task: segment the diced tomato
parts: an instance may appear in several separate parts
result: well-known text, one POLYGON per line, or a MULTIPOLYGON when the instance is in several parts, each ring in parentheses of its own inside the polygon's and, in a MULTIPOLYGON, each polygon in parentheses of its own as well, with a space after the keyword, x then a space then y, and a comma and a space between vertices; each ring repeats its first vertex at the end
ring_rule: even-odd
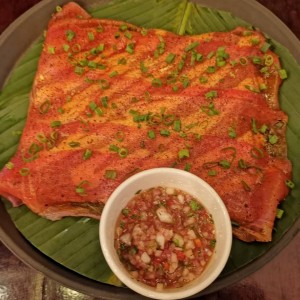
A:
POLYGON ((197 248, 201 248, 202 247, 202 243, 200 239, 198 238, 194 240, 194 243, 197 248))
POLYGON ((186 258, 186 256, 183 251, 176 250, 175 252, 177 256, 177 259, 180 261, 184 261, 186 258))

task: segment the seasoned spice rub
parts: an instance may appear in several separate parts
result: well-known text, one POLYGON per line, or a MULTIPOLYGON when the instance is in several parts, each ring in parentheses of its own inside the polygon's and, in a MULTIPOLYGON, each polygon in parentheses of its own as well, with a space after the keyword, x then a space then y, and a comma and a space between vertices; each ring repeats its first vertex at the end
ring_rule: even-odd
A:
POLYGON ((285 134, 287 117, 278 107, 278 89, 282 78, 286 77, 285 71, 281 69, 278 57, 272 52, 261 33, 246 28, 237 28, 231 32, 202 34, 197 36, 180 36, 158 29, 147 30, 119 21, 93 19, 75 3, 69 3, 53 16, 50 21, 32 90, 27 122, 16 154, 0 173, 0 194, 12 201, 14 205, 25 204, 34 212, 54 221, 64 216, 87 216, 99 218, 104 204, 114 189, 123 181, 134 173, 154 167, 174 167, 184 169, 201 177, 213 186, 225 202, 232 221, 239 226, 234 226, 234 235, 245 241, 270 241, 278 203, 289 193, 285 182, 290 179, 291 165, 287 158, 285 134))

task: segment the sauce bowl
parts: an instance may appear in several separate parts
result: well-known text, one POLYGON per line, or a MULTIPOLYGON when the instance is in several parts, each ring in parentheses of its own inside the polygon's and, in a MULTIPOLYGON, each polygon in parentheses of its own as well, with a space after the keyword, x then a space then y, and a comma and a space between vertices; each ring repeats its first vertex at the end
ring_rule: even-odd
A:
POLYGON ((103 254, 109 266, 113 272, 127 287, 144 296, 155 299, 180 299, 192 296, 198 293, 207 287, 219 276, 226 264, 230 253, 232 242, 232 229, 230 219, 226 208, 220 197, 212 187, 200 178, 188 172, 182 170, 171 168, 154 168, 136 174, 132 176, 119 185, 109 198, 104 208, 101 218, 99 230, 100 243, 103 254), (147 285, 134 279, 125 268, 119 257, 114 245, 114 240, 116 224, 122 210, 135 195, 137 191, 150 189, 158 186, 175 188, 184 191, 197 199, 212 216, 215 227, 215 234, 216 242, 213 254, 208 264, 200 276, 182 287, 158 289, 147 285))

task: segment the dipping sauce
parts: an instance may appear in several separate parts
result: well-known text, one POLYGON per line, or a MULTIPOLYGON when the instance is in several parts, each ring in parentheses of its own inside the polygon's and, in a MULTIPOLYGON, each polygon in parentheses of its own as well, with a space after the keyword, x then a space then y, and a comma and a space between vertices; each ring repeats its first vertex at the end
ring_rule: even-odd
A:
POLYGON ((142 191, 138 191, 123 210, 117 222, 114 241, 117 252, 121 261, 132 277, 148 285, 159 289, 180 287, 193 280, 201 274, 207 265, 213 254, 216 242, 214 222, 208 211, 202 206, 200 202, 184 191, 168 187, 157 187, 142 191))

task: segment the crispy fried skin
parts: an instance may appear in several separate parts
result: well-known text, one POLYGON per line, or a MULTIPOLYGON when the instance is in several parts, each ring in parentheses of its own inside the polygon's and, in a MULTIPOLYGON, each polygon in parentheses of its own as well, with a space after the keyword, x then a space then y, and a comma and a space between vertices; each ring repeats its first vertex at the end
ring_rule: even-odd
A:
POLYGON ((0 193, 17 205, 19 200, 37 214, 53 220, 66 216, 87 216, 99 218, 104 204, 111 193, 119 184, 135 172, 155 167, 171 166, 189 170, 211 184, 221 196, 227 206, 231 219, 240 226, 234 228, 234 235, 245 241, 270 241, 278 203, 289 193, 284 182, 290 177, 291 165, 286 156, 285 128, 288 120, 286 115, 279 109, 278 92, 280 81, 277 70, 280 66, 278 57, 269 50, 264 54, 260 49, 266 39, 258 32, 240 28, 224 33, 211 33, 195 36, 180 36, 161 30, 150 30, 145 34, 143 29, 118 21, 93 19, 75 3, 69 3, 51 18, 32 90, 28 118, 18 150, 11 161, 14 165, 13 169, 4 168, 0 174, 0 193), (274 62, 263 74, 265 54, 274 62), (105 175, 108 170, 116 170, 116 178, 108 179, 105 175), (253 57, 261 58, 262 64, 252 63, 253 57), (117 152, 122 149, 129 152, 124 158, 117 152), (19 174, 22 168, 26 168, 24 177, 19 174), (155 133, 155 138, 149 138, 149 131, 155 133), (184 148, 186 155, 179 155, 184 148))

